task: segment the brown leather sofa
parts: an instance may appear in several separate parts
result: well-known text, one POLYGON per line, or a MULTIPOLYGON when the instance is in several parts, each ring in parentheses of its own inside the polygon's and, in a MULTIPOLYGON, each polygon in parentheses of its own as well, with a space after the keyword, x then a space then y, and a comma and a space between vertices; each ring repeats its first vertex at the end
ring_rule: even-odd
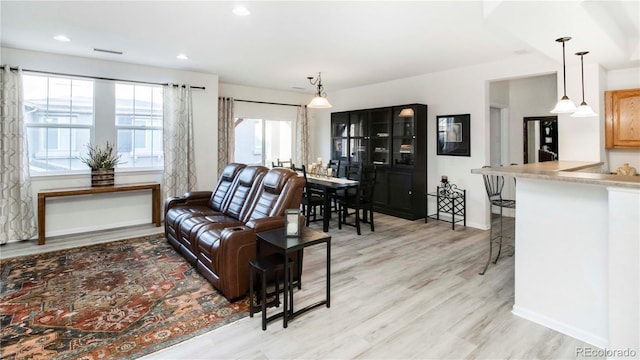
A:
MULTIPOLYGON (((256 256, 256 232, 265 231, 284 226, 284 209, 299 207, 304 186, 304 179, 291 170, 282 168, 268 169, 262 166, 245 166, 241 164, 230 164, 224 170, 215 189, 209 192, 205 191, 191 192, 179 198, 170 198, 165 201, 165 233, 168 240, 187 260, 196 265, 199 271, 228 299, 234 299, 245 295, 248 289, 249 277, 248 260, 256 256)), ((293 271, 297 278, 301 274, 296 267, 293 271)), ((294 258, 294 264, 299 262, 294 258)))

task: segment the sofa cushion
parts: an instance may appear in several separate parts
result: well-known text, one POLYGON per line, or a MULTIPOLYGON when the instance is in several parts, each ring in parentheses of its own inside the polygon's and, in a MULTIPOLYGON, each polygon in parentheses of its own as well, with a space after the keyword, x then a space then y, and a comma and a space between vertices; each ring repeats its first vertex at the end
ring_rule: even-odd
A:
POLYGON ((224 201, 233 182, 236 178, 240 171, 247 166, 243 164, 233 163, 226 166, 221 174, 216 187, 213 192, 209 201, 209 207, 214 210, 218 211, 222 208, 224 201))
POLYGON ((242 219, 245 223, 253 220, 284 215, 284 210, 288 208, 299 208, 305 183, 304 178, 297 175, 295 171, 289 169, 279 168, 274 168, 267 173, 258 191, 252 204, 251 211, 242 219))
POLYGON ((263 166, 246 166, 239 174, 231 188, 229 195, 222 207, 221 212, 236 219, 240 219, 244 207, 246 203, 250 203, 256 191, 257 186, 262 180, 268 169, 263 166))

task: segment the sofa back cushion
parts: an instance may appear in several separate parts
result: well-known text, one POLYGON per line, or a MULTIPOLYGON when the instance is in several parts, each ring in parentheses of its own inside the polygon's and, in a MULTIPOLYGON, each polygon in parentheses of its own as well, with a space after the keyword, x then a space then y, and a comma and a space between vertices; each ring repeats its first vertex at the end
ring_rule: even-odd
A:
POLYGON ((219 179, 215 189, 213 191, 208 204, 210 208, 216 211, 220 211, 232 185, 235 179, 241 170, 246 167, 246 164, 232 163, 225 167, 219 179))
POLYGON ((273 168, 265 175, 247 212, 241 219, 244 222, 269 217, 284 215, 284 210, 290 208, 299 208, 303 190, 305 183, 304 178, 297 175, 295 171, 284 168, 273 168))
POLYGON ((221 212, 236 219, 241 219, 242 210, 246 203, 250 203, 255 195, 257 189, 268 169, 263 166, 247 166, 243 169, 242 169, 231 186, 229 193, 221 209, 221 212))

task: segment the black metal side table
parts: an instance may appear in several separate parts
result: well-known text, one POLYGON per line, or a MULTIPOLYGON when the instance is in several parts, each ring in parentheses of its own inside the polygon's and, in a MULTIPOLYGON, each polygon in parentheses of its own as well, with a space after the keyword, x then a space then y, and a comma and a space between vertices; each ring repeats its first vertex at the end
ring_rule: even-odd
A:
POLYGON ((314 230, 307 227, 302 227, 300 237, 286 237, 283 227, 272 230, 256 233, 256 239, 257 253, 260 254, 260 243, 263 242, 269 244, 279 251, 283 255, 283 259, 289 259, 289 255, 295 252, 300 251, 307 247, 324 243, 326 244, 326 292, 325 299, 317 302, 297 311, 293 311, 293 299, 288 293, 293 290, 289 284, 289 268, 289 262, 285 260, 283 264, 284 270, 284 289, 283 312, 266 319, 269 322, 281 316, 283 317, 283 327, 287 329, 288 321, 314 308, 322 306, 330 307, 330 278, 331 270, 330 266, 331 260, 331 236, 325 233, 314 230))
POLYGON ((455 230, 455 224, 463 221, 463 226, 466 226, 466 190, 458 188, 456 185, 448 182, 443 182, 436 188, 436 192, 427 193, 427 197, 436 197, 436 212, 432 214, 429 214, 428 209, 425 221, 429 218, 452 223, 452 230, 455 230), (441 219, 440 217, 440 213, 451 214, 451 220, 441 219))

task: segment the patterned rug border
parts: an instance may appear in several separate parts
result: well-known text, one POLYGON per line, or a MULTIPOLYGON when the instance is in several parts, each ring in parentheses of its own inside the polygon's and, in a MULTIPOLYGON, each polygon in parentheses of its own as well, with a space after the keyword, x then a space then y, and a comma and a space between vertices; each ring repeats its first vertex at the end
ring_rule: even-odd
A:
POLYGON ((163 233, 156 233, 158 234, 145 235, 128 238, 83 245, 62 249, 52 249, 41 252, 31 254, 8 257, 0 260, 0 265, 10 262, 14 262, 17 260, 26 258, 31 259, 54 255, 58 253, 62 255, 73 253, 85 250, 89 250, 93 247, 100 246, 118 246, 132 242, 153 240, 165 237, 163 233))
MULTIPOLYGON (((166 239, 163 233, 158 233, 117 240, 79 246, 70 248, 47 251, 35 254, 16 256, 0 260, 0 269, 4 269, 16 263, 24 261, 27 259, 39 259, 48 257, 65 256, 85 251, 91 251, 97 247, 109 248, 123 246, 139 242, 145 242, 157 240, 161 241, 166 239)), ((132 353, 126 355, 122 354, 118 359, 129 360, 133 360, 176 345, 185 341, 190 340, 222 327, 233 323, 249 316, 248 310, 236 313, 223 321, 195 331, 190 333, 168 339, 160 343, 152 344, 132 353)), ((197 275, 217 292, 206 279, 199 272, 196 268, 185 259, 181 259, 190 266, 197 275)), ((242 299, 237 302, 246 302, 248 307, 248 299, 242 299)), ((4 293, 4 284, 0 284, 1 289, 4 293)), ((172 246, 168 246, 175 251, 172 246)))

